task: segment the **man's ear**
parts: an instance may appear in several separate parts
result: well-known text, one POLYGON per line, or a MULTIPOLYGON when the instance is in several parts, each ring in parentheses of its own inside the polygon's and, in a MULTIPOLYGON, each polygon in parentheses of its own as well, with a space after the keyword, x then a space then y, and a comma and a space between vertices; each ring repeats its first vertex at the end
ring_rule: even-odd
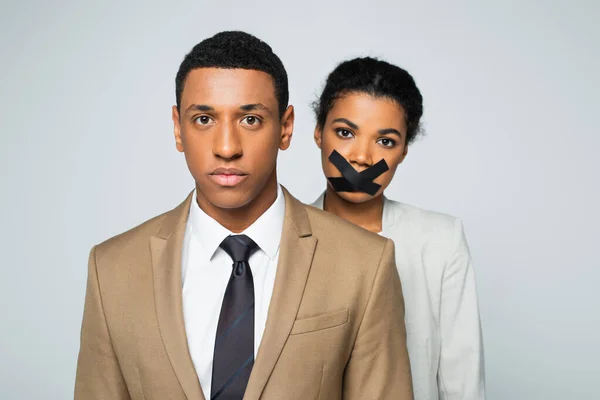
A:
POLYGON ((294 122, 295 116, 294 107, 290 104, 285 111, 281 119, 281 125, 282 123, 280 142, 279 148, 282 150, 286 150, 290 146, 293 133, 294 122))
POLYGON ((322 128, 317 124, 314 131, 314 138, 315 142, 319 148, 320 149, 321 149, 322 135, 322 128))
POLYGON ((179 111, 176 105, 175 104, 172 108, 172 117, 174 128, 174 133, 176 145, 176 147, 179 152, 183 152, 184 151, 183 142, 181 135, 180 122, 179 115, 179 111))

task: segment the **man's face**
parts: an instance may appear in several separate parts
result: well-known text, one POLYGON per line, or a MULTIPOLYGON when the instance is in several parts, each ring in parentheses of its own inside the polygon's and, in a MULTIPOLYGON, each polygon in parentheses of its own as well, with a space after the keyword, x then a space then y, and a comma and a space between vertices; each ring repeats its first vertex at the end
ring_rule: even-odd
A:
POLYGON ((276 162, 279 149, 286 150, 290 143, 293 126, 293 108, 289 106, 281 119, 272 77, 266 73, 254 70, 209 68, 191 70, 186 79, 180 102, 180 110, 173 106, 173 118, 177 150, 184 153, 188 167, 196 182, 198 201, 201 206, 235 209, 245 207, 261 196, 267 188, 276 190, 276 162))

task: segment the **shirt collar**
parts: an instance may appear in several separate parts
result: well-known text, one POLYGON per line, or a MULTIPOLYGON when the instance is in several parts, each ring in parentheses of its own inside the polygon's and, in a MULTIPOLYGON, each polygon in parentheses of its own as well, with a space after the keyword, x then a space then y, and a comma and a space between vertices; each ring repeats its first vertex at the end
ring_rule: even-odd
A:
MULTIPOLYGON (((277 185, 277 197, 274 203, 250 226, 242 233, 250 237, 271 260, 275 258, 278 252, 282 234, 285 211, 285 199, 280 185, 277 185)), ((209 258, 212 258, 222 241, 228 236, 234 234, 211 217, 204 212, 198 205, 196 191, 194 191, 188 222, 191 226, 194 238, 197 240, 209 258)))

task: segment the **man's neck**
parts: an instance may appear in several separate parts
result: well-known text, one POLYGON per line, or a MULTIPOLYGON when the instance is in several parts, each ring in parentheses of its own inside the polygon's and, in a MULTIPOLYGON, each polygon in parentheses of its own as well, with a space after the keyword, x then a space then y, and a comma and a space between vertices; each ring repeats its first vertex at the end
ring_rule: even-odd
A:
POLYGON ((323 209, 366 229, 376 233, 382 232, 383 202, 383 194, 372 199, 362 203, 352 203, 342 198, 328 185, 326 191, 325 197, 323 205, 323 209))
POLYGON ((208 215, 215 220, 221 225, 233 233, 240 233, 246 230, 250 226, 262 215, 270 208, 277 198, 277 179, 275 177, 267 182, 258 196, 242 207, 233 209, 220 208, 212 204, 205 199, 202 202, 201 196, 197 196, 198 202, 198 206, 208 215))

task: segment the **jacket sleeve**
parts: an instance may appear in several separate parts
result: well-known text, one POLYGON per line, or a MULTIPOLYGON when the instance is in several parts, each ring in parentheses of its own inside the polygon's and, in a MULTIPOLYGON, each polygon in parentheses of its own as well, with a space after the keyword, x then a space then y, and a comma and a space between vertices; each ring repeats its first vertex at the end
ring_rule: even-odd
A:
POLYGON ((103 309, 101 294, 97 272, 96 259, 96 247, 91 250, 89 261, 87 287, 81 333, 81 341, 77 367, 74 400, 106 399, 123 400, 130 399, 126 385, 116 356, 113 348, 103 309))
POLYGON ((348 400, 381 399, 408 400, 413 399, 412 380, 406 342, 406 331, 404 321, 404 303, 400 279, 395 265, 394 246, 393 242, 388 239, 383 252, 374 281, 364 315, 360 324, 352 352, 344 374, 343 399, 348 400))
POLYGON ((451 255, 443 273, 440 312, 441 355, 438 373, 439 400, 481 400, 485 398, 484 377, 484 365, 482 335, 475 279, 468 247, 461 222, 456 220, 453 234, 451 255))

